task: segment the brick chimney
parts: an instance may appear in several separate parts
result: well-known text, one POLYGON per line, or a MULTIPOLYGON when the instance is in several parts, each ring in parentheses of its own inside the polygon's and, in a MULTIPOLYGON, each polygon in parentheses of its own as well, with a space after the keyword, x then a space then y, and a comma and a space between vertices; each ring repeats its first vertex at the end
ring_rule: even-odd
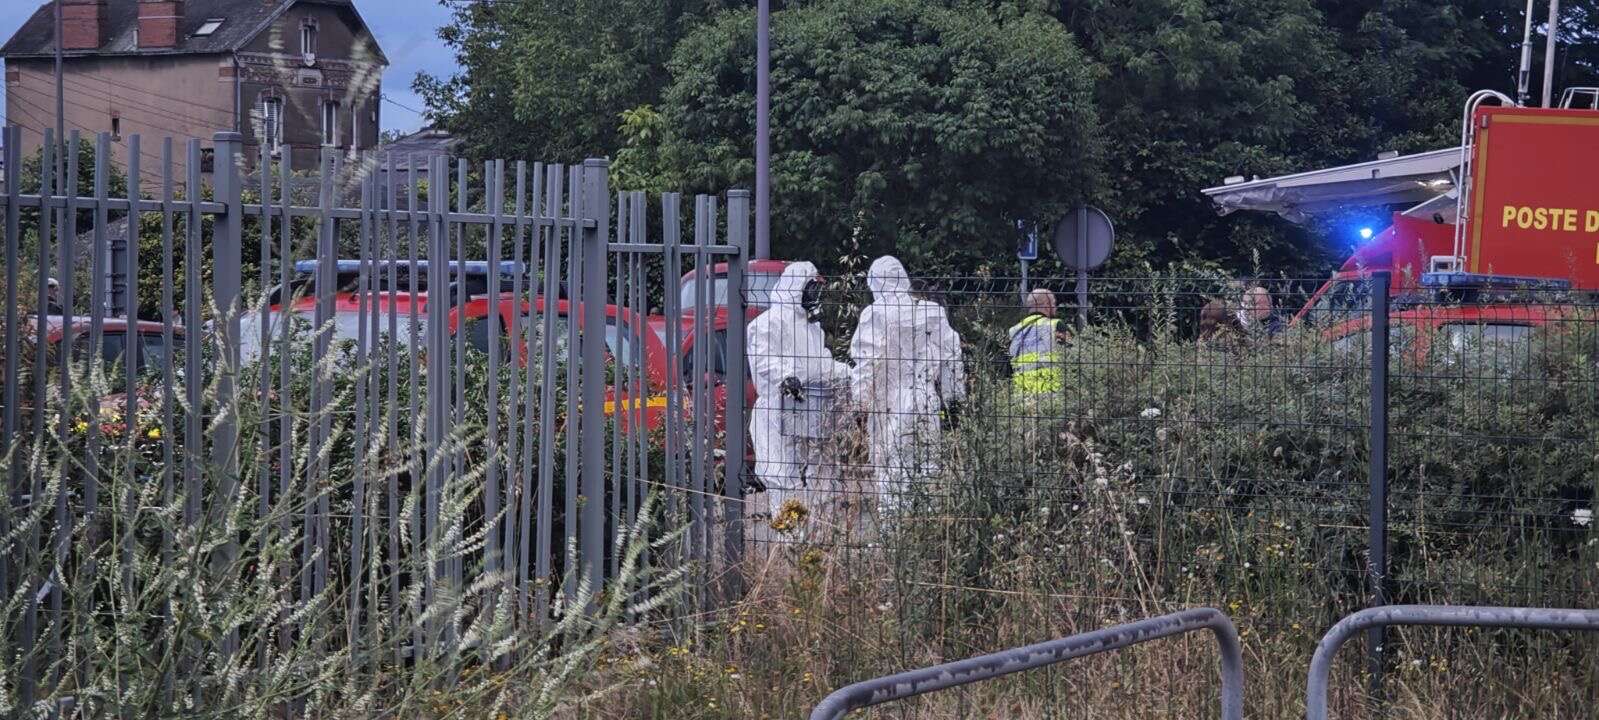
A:
POLYGON ((107 15, 107 0, 62 0, 62 49, 67 50, 97 50, 105 39, 105 34, 107 15))
POLYGON ((179 26, 182 21, 184 12, 184 2, 180 0, 138 0, 138 24, 137 29, 138 47, 142 49, 152 49, 175 48, 179 41, 179 26))

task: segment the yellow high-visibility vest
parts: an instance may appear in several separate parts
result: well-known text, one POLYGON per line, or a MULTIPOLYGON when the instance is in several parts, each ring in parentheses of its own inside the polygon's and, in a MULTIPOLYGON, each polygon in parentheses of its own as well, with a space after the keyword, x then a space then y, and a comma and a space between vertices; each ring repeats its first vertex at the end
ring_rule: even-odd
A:
POLYGON ((1033 313, 1009 330, 1011 356, 1013 371, 1013 386, 1017 391, 1027 394, 1058 392, 1064 388, 1063 354, 1057 336, 1060 320, 1033 313))

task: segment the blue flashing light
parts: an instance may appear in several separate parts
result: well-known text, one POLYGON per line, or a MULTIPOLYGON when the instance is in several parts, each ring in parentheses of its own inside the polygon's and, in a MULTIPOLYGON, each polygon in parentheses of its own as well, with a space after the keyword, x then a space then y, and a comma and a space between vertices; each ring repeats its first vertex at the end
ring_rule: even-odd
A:
POLYGON ((1371 239, 1374 233, 1372 228, 1368 227, 1363 227, 1359 229, 1359 234, 1362 240, 1367 240, 1371 239))

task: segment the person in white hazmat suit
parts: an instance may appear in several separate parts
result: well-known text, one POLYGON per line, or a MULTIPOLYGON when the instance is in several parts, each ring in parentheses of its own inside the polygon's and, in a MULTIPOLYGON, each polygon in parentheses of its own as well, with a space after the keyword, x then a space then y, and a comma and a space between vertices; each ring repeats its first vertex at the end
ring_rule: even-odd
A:
POLYGON ((769 511, 775 519, 787 500, 799 500, 809 513, 817 513, 837 495, 838 459, 827 456, 824 440, 784 434, 782 426, 782 394, 803 398, 805 387, 838 386, 841 400, 847 393, 849 367, 835 360, 826 346, 822 328, 812 317, 820 302, 821 280, 812 262, 798 262, 787 266, 770 293, 770 307, 748 325, 747 354, 757 396, 751 416, 751 431, 756 461, 755 474, 766 490, 769 511))
POLYGON ((937 474, 943 416, 954 413, 966 396, 960 338, 950 325, 943 306, 913 297, 911 281, 902 264, 890 255, 873 261, 866 280, 873 297, 862 313, 848 351, 855 364, 850 385, 855 405, 866 414, 870 461, 877 486, 879 512, 891 516, 901 505, 902 496, 914 482, 937 474))

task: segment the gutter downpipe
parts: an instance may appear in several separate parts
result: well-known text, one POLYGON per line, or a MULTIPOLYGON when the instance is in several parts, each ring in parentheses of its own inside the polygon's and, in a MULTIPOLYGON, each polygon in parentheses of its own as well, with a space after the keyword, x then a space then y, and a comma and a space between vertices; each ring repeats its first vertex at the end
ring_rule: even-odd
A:
POLYGON ((243 135, 242 85, 241 77, 242 67, 237 54, 233 54, 229 56, 233 67, 234 102, 234 132, 243 135))

